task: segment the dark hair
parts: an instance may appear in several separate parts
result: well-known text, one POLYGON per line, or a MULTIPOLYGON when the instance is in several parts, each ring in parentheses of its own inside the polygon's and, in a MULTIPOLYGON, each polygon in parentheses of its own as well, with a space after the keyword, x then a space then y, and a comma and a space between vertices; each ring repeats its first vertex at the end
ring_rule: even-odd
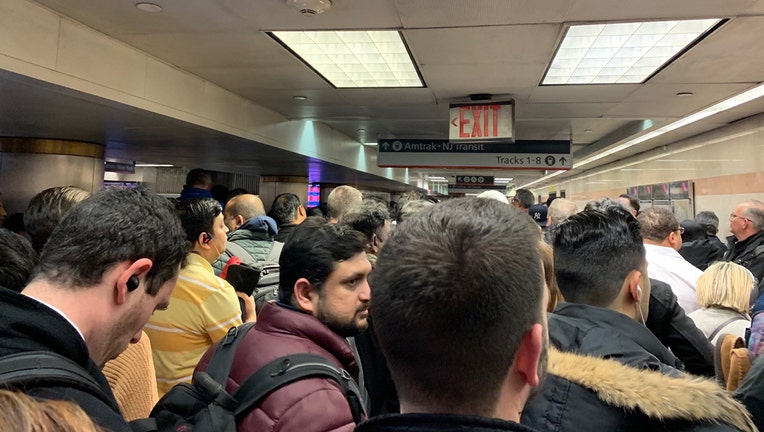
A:
POLYGON ((639 200, 634 197, 627 194, 623 194, 619 195, 619 198, 623 198, 628 199, 631 207, 632 208, 638 213, 639 213, 640 209, 640 205, 639 200))
POLYGON ((298 196, 291 193, 282 193, 275 198, 272 204, 270 213, 272 218, 275 220, 279 227, 283 225, 289 224, 296 220, 298 215, 298 209, 301 204, 298 196))
POLYGON ((246 189, 242 188, 233 188, 235 189, 231 189, 228 193, 226 202, 236 196, 249 193, 246 189))
POLYGON ((517 201, 522 207, 527 209, 531 207, 535 202, 535 197, 532 192, 526 189, 518 189, 515 193, 513 200, 517 200, 517 201))
POLYGON ((556 226, 553 244, 555 273, 558 285, 565 301, 604 307, 609 305, 617 296, 621 289, 623 282, 630 272, 643 268, 645 262, 645 251, 637 220, 626 210, 619 205, 602 210, 578 213, 556 226))
POLYGON ((181 201, 176 204, 176 212, 180 220, 183 229, 185 233, 185 237, 188 243, 187 247, 191 250, 198 239, 200 234, 206 233, 213 238, 213 225, 216 217, 222 213, 222 209, 220 203, 211 198, 198 198, 189 200, 181 201))
POLYGON ((585 204, 583 211, 586 212, 599 210, 601 206, 600 202, 595 200, 594 200, 587 202, 586 205, 585 204))
POLYGON ((279 300, 283 303, 292 304, 294 296, 294 285, 299 278, 306 278, 320 292, 323 284, 339 263, 365 251, 367 241, 361 233, 341 225, 327 224, 322 220, 310 218, 294 228, 283 248, 279 260, 280 267, 279 300))
POLYGON ((689 242, 706 239, 706 232, 704 226, 692 220, 685 220, 680 223, 680 225, 685 231, 681 234, 683 242, 689 242))
POLYGON ((65 214, 75 205, 89 196, 90 192, 74 186, 60 186, 43 190, 32 198, 24 213, 24 222, 27 232, 32 239, 32 245, 39 253, 50 236, 65 214))
POLYGON ((27 232, 23 221, 23 213, 18 212, 6 216, 6 217, 2 224, 2 227, 11 231, 18 234, 27 232))
POLYGON ((379 234, 378 230, 384 226, 386 221, 392 220, 386 203, 371 199, 365 199, 359 208, 351 212, 344 215, 339 222, 348 226, 353 229, 362 233, 370 240, 374 234, 379 234))
POLYGON ((187 173, 185 185, 188 187, 201 186, 211 186, 211 177, 209 172, 201 168, 197 168, 191 170, 187 173))
POLYGON ((228 196, 229 192, 228 188, 224 185, 219 184, 211 187, 210 192, 213 198, 220 202, 224 204, 228 201, 228 196))
POLYGON ((528 214, 498 201, 475 198, 461 198, 440 203, 413 215, 395 229, 382 250, 370 280, 373 294, 371 311, 376 332, 398 388, 410 398, 430 401, 445 412, 466 412, 489 416, 493 411, 501 385, 507 375, 523 336, 533 324, 541 322, 541 307, 544 285, 539 245, 539 229, 528 214))
POLYGON ((716 214, 712 211, 700 211, 695 217, 695 221, 702 225, 706 231, 707 235, 714 236, 718 233, 719 219, 716 214))
POLYGON ((15 233, 5 228, 0 228, 0 261, 2 264, 0 267, 0 286, 19 292, 25 287, 38 261, 38 255, 26 239, 15 233))
POLYGON ((653 207, 645 210, 637 216, 640 226, 641 234, 644 239, 650 240, 656 242, 661 242, 673 232, 679 229, 679 223, 673 213, 669 210, 657 207, 653 207))
POLYGON ((306 216, 310 218, 312 217, 317 218, 322 218, 326 219, 326 214, 323 209, 325 209, 325 205, 324 205, 322 210, 322 205, 318 205, 320 206, 315 206, 306 208, 306 216))
POLYGON ((42 278, 72 288, 81 288, 93 286, 101 282, 104 273, 112 266, 123 261, 133 261, 143 258, 152 259, 153 265, 147 274, 146 292, 154 296, 163 284, 177 275, 179 265, 183 263, 186 256, 185 237, 179 221, 166 199, 140 187, 133 189, 107 189, 96 193, 71 209, 64 217, 47 242, 40 257, 40 263, 34 274, 33 279, 42 278))

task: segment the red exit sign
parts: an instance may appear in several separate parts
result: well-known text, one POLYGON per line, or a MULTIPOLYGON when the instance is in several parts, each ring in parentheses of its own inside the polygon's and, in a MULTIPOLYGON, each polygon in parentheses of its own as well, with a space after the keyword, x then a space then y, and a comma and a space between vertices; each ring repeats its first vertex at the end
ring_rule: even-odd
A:
POLYGON ((512 100, 503 102, 491 102, 475 104, 459 104, 450 106, 449 140, 454 141, 502 141, 511 142, 514 138, 514 104, 512 100))

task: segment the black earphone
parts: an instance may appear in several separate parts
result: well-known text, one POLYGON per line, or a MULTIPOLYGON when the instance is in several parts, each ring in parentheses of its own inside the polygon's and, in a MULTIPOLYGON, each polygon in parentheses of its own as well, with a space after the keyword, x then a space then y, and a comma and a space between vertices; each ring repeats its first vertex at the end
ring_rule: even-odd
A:
POLYGON ((211 236, 207 233, 203 233, 203 240, 202 240, 205 245, 211 241, 211 236))
POLYGON ((139 287, 140 283, 138 277, 134 275, 130 277, 126 283, 127 291, 131 292, 135 290, 139 287))

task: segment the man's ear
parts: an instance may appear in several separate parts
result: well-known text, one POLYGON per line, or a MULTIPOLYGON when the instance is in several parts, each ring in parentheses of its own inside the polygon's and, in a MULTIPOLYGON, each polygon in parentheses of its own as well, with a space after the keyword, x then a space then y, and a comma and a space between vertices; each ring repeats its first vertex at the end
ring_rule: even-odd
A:
POLYGON ((148 258, 140 258, 132 263, 119 273, 115 288, 115 302, 120 305, 126 302, 127 293, 134 290, 128 289, 128 282, 131 277, 135 276, 139 278, 140 283, 139 287, 145 283, 145 278, 140 277, 144 275, 152 268, 153 264, 152 260, 148 258))
POLYGON ((625 282, 628 286, 629 295, 633 301, 639 303, 641 299, 642 293, 639 284, 641 280, 642 274, 640 270, 635 270, 627 275, 625 282))
POLYGON ((295 282, 294 289, 294 296, 295 306, 306 312, 313 314, 316 311, 318 302, 318 293, 310 282, 305 278, 300 278, 295 282))
POLYGON ((234 223, 235 229, 238 229, 246 222, 242 215, 236 215, 234 218, 234 223))
POLYGON ((381 242, 378 235, 376 234, 372 234, 369 245, 370 245, 371 253, 375 254, 375 255, 379 253, 381 246, 381 242))
POLYGON ((537 387, 540 383, 540 377, 543 373, 539 369, 539 361, 544 349, 544 329, 541 323, 535 323, 523 337, 516 355, 515 364, 515 368, 517 372, 530 387, 537 387))
POLYGON ((297 209, 298 215, 298 219, 304 217, 306 217, 306 210, 304 206, 303 205, 299 205, 297 209))

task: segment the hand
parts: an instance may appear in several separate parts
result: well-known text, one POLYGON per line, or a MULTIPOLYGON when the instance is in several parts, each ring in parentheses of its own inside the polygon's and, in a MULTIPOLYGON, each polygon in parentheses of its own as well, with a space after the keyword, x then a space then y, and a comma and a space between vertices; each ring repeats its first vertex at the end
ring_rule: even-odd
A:
POLYGON ((256 322, 256 309, 255 302, 252 296, 249 296, 244 293, 236 291, 236 295, 243 301, 244 305, 244 314, 246 318, 244 322, 256 322))

